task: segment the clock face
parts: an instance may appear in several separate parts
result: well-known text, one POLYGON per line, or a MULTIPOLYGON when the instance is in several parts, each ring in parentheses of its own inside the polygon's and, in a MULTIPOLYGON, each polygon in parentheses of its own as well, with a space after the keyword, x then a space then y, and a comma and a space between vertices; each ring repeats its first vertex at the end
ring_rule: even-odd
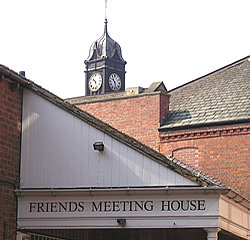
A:
POLYGON ((89 81, 89 89, 92 91, 98 91, 100 88, 102 84, 102 77, 100 73, 94 73, 90 76, 89 81))
POLYGON ((121 87, 121 79, 118 74, 114 73, 112 73, 109 77, 109 86, 111 89, 115 91, 115 90, 119 90, 121 87))

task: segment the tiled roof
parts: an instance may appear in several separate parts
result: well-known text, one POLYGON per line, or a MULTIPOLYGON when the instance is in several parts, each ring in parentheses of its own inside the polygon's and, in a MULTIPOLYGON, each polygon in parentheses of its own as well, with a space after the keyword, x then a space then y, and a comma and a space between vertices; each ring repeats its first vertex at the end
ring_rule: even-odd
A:
POLYGON ((2 65, 0 65, 0 78, 6 79, 9 83, 13 82, 33 91, 37 94, 54 104, 77 117, 83 121, 96 128, 108 135, 128 146, 132 148, 155 161, 160 163, 181 175, 195 182, 201 186, 208 186, 219 187, 225 188, 225 186, 215 180, 188 166, 173 158, 163 155, 138 141, 135 139, 117 130, 106 123, 96 118, 92 115, 86 112, 81 110, 77 107, 58 97, 52 93, 31 81, 2 65))
POLYGON ((171 96, 170 101, 170 110, 163 123, 160 129, 162 130, 166 129, 167 130, 199 126, 205 126, 241 122, 249 122, 250 118, 249 109, 250 101, 250 56, 247 57, 207 75, 186 84, 168 92, 171 96))

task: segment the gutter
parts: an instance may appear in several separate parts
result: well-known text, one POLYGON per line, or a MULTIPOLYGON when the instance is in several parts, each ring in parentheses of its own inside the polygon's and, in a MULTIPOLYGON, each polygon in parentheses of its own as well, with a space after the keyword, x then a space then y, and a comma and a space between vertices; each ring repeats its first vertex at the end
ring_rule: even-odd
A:
POLYGON ((183 194, 184 193, 201 193, 201 192, 209 194, 210 193, 225 194, 229 189, 225 187, 213 187, 179 186, 163 186, 155 187, 134 187, 112 188, 43 188, 21 189, 15 189, 15 193, 18 197, 29 196, 39 196, 43 195, 50 196, 56 196, 75 195, 85 195, 89 196, 98 195, 139 195, 151 193, 162 194, 168 194, 166 195, 179 193, 183 194))
POLYGON ((180 130, 185 130, 197 128, 214 127, 218 126, 229 125, 243 123, 249 123, 250 121, 250 119, 248 118, 246 119, 238 119, 226 121, 215 122, 207 123, 196 124, 176 126, 170 127, 164 126, 164 125, 157 130, 160 132, 170 132, 180 130))

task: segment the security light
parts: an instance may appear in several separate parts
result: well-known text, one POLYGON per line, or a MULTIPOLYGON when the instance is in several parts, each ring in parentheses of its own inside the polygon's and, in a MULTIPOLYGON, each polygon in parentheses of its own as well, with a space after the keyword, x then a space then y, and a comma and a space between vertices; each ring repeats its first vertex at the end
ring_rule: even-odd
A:
POLYGON ((93 143, 93 146, 94 150, 103 151, 104 151, 104 146, 103 142, 97 142, 93 143))

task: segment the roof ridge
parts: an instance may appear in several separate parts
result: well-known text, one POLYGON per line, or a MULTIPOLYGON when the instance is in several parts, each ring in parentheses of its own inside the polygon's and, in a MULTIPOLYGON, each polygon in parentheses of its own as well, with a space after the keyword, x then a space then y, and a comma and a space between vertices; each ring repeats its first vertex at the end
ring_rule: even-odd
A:
POLYGON ((250 55, 247 56, 234 62, 220 68, 216 70, 206 74, 200 77, 183 84, 168 91, 168 93, 169 93, 183 87, 199 80, 206 77, 211 75, 217 72, 219 72, 233 67, 244 62, 244 61, 250 57, 250 55))

